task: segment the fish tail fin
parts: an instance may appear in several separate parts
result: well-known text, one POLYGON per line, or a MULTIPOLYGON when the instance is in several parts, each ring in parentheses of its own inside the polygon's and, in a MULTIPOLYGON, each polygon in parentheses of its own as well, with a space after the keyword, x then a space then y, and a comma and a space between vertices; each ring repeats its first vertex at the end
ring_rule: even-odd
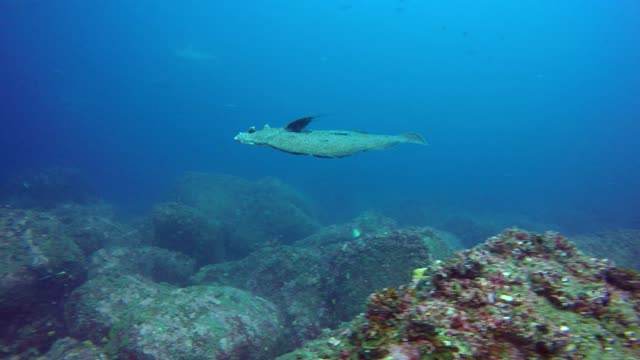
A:
POLYGON ((409 132, 411 133, 405 133, 398 136, 403 139, 404 142, 417 144, 426 145, 428 144, 426 140, 419 134, 414 132, 409 132))

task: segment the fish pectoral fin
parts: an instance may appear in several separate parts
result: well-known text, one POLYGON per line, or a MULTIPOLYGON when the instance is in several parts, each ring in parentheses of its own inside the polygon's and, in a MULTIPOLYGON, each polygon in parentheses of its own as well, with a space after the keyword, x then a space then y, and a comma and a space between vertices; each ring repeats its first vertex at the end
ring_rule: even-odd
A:
POLYGON ((294 132, 302 132, 306 127, 313 119, 315 117, 311 116, 307 116, 296 120, 292 122, 285 126, 285 131, 294 132))

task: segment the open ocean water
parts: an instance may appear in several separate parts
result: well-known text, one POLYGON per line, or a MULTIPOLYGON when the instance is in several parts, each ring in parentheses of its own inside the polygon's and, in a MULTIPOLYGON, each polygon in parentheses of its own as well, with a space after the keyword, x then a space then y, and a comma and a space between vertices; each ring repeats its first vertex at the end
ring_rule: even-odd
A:
POLYGON ((189 169, 249 176, 275 175, 322 199, 331 208, 355 210, 409 199, 490 211, 494 209, 551 214, 578 211, 604 222, 637 221, 639 162, 637 140, 639 136, 638 113, 640 6, 636 1, 518 1, 305 1, 176 2, 166 1, 7 1, 0 3, 2 47, 2 174, 8 174, 27 167, 72 166, 83 170, 103 195, 125 208, 140 209, 159 196, 176 176, 189 169), (390 132, 418 131, 432 144, 425 148, 406 147, 334 161, 292 156, 235 144, 232 136, 250 126, 281 125, 308 114, 327 114, 314 124, 317 128, 390 132))

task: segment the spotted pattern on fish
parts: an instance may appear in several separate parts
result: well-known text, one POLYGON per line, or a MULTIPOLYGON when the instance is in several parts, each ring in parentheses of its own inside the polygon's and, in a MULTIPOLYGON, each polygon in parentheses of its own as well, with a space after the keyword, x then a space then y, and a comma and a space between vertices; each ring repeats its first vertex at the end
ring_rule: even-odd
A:
POLYGON ((267 146, 292 154, 307 155, 324 158, 339 158, 362 152, 373 150, 382 150, 399 144, 406 143, 426 145, 426 142, 422 136, 416 133, 408 133, 397 135, 369 134, 364 132, 341 130, 304 130, 312 118, 306 117, 297 120, 282 128, 273 128, 266 125, 263 129, 257 130, 253 128, 246 132, 239 133, 234 139, 240 143, 252 145, 267 146))

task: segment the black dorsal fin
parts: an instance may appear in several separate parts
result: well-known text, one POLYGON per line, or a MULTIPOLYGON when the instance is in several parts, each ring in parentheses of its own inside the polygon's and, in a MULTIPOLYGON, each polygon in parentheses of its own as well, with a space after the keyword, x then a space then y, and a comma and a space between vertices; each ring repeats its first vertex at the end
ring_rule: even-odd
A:
POLYGON ((308 116, 296 120, 286 125, 284 129, 287 131, 294 132, 302 132, 306 127, 314 118, 314 116, 308 116))

